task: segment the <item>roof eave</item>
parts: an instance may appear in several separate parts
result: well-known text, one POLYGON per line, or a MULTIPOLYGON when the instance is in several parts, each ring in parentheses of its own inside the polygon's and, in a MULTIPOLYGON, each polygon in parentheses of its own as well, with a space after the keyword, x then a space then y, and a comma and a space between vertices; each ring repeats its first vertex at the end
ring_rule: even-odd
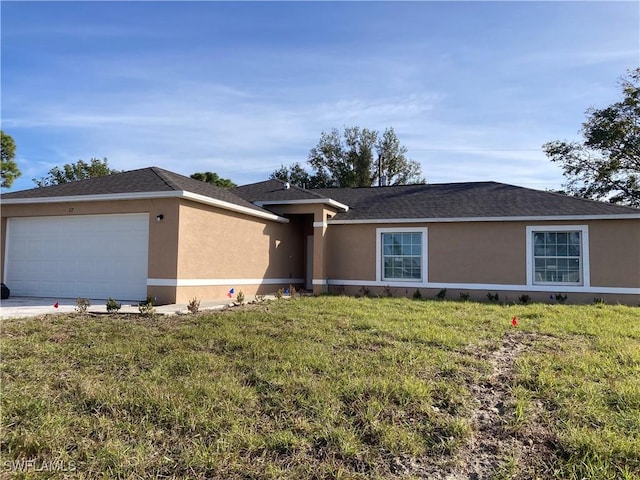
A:
POLYGON ((138 200, 149 199, 176 198, 181 198, 239 213, 283 223, 289 223, 288 219, 269 212, 264 212, 203 195, 181 190, 182 191, 138 192, 105 194, 50 197, 12 198, 2 200, 2 205, 21 205, 38 204, 84 202, 138 200))
POLYGON ((309 199, 287 200, 276 200, 258 201, 252 202, 257 206, 262 207, 266 205, 284 205, 307 204, 317 204, 319 203, 328 205, 333 207, 346 213, 350 207, 337 201, 329 198, 319 198, 317 199, 309 199))
POLYGON ((608 214, 586 215, 526 216, 508 216, 502 217, 498 216, 488 217, 452 217, 430 218, 390 218, 358 219, 331 219, 327 221, 328 225, 361 224, 393 224, 416 223, 448 223, 471 222, 499 222, 532 221, 575 221, 598 220, 611 220, 640 219, 640 213, 636 214, 608 214))

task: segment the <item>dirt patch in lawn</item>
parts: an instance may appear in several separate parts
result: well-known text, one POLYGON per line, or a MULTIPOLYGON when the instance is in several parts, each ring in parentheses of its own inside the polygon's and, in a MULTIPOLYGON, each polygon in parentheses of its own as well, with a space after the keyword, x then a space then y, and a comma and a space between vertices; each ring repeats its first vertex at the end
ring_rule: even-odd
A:
POLYGON ((521 479, 548 478, 551 474, 548 469, 555 456, 555 435, 541 423, 544 413, 543 404, 534 400, 527 407, 526 419, 519 423, 515 416, 515 399, 511 393, 515 374, 515 361, 519 355, 542 340, 550 340, 548 336, 514 330, 505 335, 499 348, 492 351, 485 346, 477 345, 467 352, 489 363, 489 373, 478 382, 470 382, 468 386, 476 402, 471 418, 473 433, 470 441, 453 460, 440 465, 433 458, 397 460, 397 473, 435 480, 477 480, 499 478, 517 478, 521 479))

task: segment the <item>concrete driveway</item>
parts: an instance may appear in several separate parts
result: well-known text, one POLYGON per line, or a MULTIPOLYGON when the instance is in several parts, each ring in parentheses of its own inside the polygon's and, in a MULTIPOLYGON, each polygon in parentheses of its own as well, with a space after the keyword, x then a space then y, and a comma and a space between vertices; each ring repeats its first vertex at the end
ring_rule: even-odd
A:
MULTIPOLYGON (((66 299, 31 297, 10 297, 9 299, 0 301, 0 318, 4 319, 33 317, 48 314, 71 313, 76 312, 76 299, 66 299), (57 302, 57 308, 54 306, 57 302)), ((188 313, 187 304, 170 304, 155 307, 157 313, 162 315, 183 314, 188 313)), ((208 310, 221 309, 229 305, 229 301, 220 300, 222 301, 202 301, 200 305, 200 311, 208 310)), ((91 313, 106 313, 106 300, 90 300, 91 304, 87 311, 91 313)), ((122 307, 119 313, 139 313, 137 302, 122 302, 122 307)))

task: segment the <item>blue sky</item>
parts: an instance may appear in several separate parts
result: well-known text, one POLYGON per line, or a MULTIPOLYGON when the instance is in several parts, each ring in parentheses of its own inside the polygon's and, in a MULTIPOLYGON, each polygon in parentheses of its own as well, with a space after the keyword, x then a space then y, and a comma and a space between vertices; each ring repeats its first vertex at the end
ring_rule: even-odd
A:
POLYGON ((15 139, 21 176, 10 190, 33 188, 32 178, 44 177, 51 167, 94 157, 108 158, 110 167, 125 170, 155 165, 186 175, 199 171, 213 171, 240 184, 262 180, 282 164, 304 162, 323 131, 355 125, 381 131, 392 126, 412 159, 420 162, 426 179, 431 183, 491 180, 542 189, 559 187, 564 177, 542 152, 541 144, 556 139, 577 140, 587 107, 603 107, 621 98, 618 80, 626 70, 640 65, 640 3, 634 2, 125 2, 1 2, 2 40, 2 129, 15 139))

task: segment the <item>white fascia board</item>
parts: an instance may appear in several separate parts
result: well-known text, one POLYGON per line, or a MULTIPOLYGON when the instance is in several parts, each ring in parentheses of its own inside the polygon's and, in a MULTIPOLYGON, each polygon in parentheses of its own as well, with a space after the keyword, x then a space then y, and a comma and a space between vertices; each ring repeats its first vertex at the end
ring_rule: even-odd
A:
POLYGON ((2 204, 7 205, 19 205, 36 204, 89 202, 104 201, 135 200, 154 199, 177 198, 181 198, 216 207, 282 223, 289 223, 289 220, 269 212, 263 212, 210 197, 185 191, 168 191, 164 192, 140 192, 88 195, 67 196, 61 197, 42 197, 34 198, 2 199, 2 204))
POLYGON ((283 223, 289 223, 289 220, 272 213, 263 212, 228 202, 216 199, 203 195, 191 193, 183 190, 181 198, 183 198, 207 205, 214 206, 224 209, 257 217, 271 220, 283 223))
POLYGON ((315 204, 320 203, 332 206, 336 208, 345 212, 349 210, 349 207, 346 205, 329 198, 319 198, 317 199, 310 199, 288 200, 260 201, 253 202, 254 204, 260 207, 267 205, 284 205, 307 204, 315 204))
POLYGON ((580 286, 558 285, 529 285, 495 284, 455 283, 431 282, 424 283, 410 282, 395 282, 364 280, 351 280, 329 279, 326 282, 331 285, 353 286, 394 287, 398 288, 409 287, 440 289, 444 288, 451 289, 476 290, 497 291, 522 291, 545 292, 580 293, 596 293, 640 295, 640 288, 626 287, 606 287, 592 286, 586 287, 580 286))
POLYGON ((328 220, 328 225, 355 224, 392 224, 415 223, 448 223, 471 222, 506 222, 525 221, 529 222, 536 221, 575 221, 598 220, 607 220, 640 219, 640 213, 638 214, 621 214, 599 215, 570 215, 548 216, 530 216, 508 217, 462 217, 440 218, 403 218, 381 219, 338 220, 334 219, 328 220))
POLYGON ((117 200, 132 200, 147 199, 170 198, 177 198, 182 196, 183 192, 179 191, 168 191, 166 192, 140 192, 120 193, 108 194, 86 195, 67 196, 55 197, 46 197, 6 199, 2 199, 2 204, 9 205, 36 204, 80 202, 112 201, 117 200))

